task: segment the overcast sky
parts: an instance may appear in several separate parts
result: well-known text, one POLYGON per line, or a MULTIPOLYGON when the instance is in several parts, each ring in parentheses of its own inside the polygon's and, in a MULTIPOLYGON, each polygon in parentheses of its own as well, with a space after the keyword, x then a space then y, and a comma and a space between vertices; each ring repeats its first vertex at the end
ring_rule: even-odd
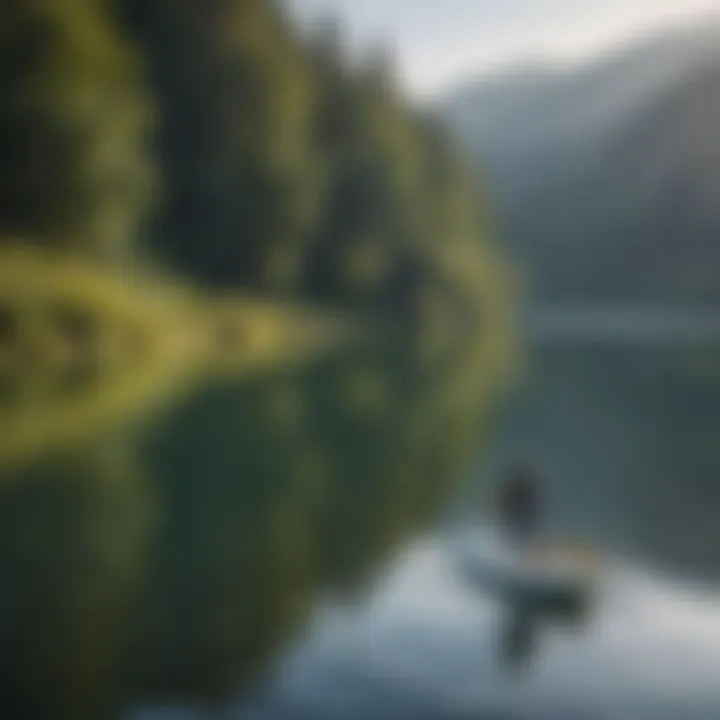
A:
POLYGON ((710 17, 720 17, 720 0, 286 0, 301 18, 309 21, 331 14, 341 19, 354 48, 363 48, 373 41, 385 40, 395 48, 400 81, 414 94, 425 95, 439 91, 464 77, 533 58, 564 59, 582 58, 608 50, 639 35, 653 33, 670 26, 706 21, 710 17))

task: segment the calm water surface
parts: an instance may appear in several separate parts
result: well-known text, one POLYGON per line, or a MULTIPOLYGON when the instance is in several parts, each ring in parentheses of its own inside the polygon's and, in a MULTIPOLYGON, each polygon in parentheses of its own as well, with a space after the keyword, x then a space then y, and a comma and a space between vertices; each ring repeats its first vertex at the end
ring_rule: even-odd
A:
MULTIPOLYGON (((243 384, 213 383, 141 419, 101 427, 85 442, 68 444, 2 468, 3 492, 0 501, 0 630, 3 716, 22 718, 359 718, 624 718, 709 720, 720 716, 720 449, 720 349, 716 348, 554 344, 531 352, 525 379, 487 423, 486 397, 473 357, 460 352, 428 367, 394 354, 356 352, 243 384), (588 546, 603 557, 598 594, 582 618, 529 617, 466 582, 453 563, 453 526, 481 514, 493 478, 517 458, 534 462, 547 476, 548 531, 588 546)), ((35 388, 6 402, 30 436, 47 411, 35 388)))

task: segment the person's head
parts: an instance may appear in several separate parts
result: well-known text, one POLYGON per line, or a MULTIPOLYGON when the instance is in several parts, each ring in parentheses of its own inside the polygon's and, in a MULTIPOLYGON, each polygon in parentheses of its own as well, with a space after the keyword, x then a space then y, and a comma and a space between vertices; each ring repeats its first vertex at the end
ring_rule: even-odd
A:
POLYGON ((538 490, 541 484, 541 478, 537 469, 528 463, 518 463, 507 470, 503 479, 503 485, 507 487, 533 491, 538 490))

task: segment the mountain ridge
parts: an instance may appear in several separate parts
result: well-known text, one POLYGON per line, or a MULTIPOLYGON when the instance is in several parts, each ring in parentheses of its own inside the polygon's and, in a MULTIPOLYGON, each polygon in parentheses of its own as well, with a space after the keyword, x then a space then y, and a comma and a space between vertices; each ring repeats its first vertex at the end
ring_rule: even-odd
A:
POLYGON ((720 283, 713 268, 720 262, 720 211, 715 209, 720 203, 720 25, 710 22, 707 27, 679 31, 644 40, 621 53, 573 69, 563 68, 554 73, 543 67, 523 77, 502 76, 448 96, 438 108, 440 116, 489 182, 495 196, 501 230, 528 270, 537 300, 649 302, 720 302, 720 283))

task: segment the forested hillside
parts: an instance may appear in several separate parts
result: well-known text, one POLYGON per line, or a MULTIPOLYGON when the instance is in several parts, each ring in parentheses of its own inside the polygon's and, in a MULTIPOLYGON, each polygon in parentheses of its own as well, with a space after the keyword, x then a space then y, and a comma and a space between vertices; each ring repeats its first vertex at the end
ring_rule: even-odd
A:
POLYGON ((712 26, 681 31, 626 49, 624 53, 574 69, 544 67, 525 69, 459 90, 441 106, 446 120, 491 180, 503 232, 524 264, 540 301, 637 303, 702 303, 720 300, 720 278, 717 273, 720 231, 720 142, 720 29, 712 26))
POLYGON ((105 4, 95 0, 70 0, 53 3, 7 0, 0 4, 0 236, 6 242, 19 240, 76 251, 115 262, 140 249, 140 226, 154 199, 155 163, 148 149, 153 102, 137 52, 118 30, 105 4))
POLYGON ((394 89, 389 70, 375 60, 350 68, 343 59, 342 40, 329 31, 311 39, 298 35, 277 4, 268 0, 69 0, 60 4, 10 0, 0 7, 0 237, 73 250, 117 264, 132 261, 169 270, 205 286, 257 291, 265 295, 384 313, 421 324, 429 308, 464 316, 490 296, 497 263, 489 256, 476 187, 434 121, 407 106, 394 89))

